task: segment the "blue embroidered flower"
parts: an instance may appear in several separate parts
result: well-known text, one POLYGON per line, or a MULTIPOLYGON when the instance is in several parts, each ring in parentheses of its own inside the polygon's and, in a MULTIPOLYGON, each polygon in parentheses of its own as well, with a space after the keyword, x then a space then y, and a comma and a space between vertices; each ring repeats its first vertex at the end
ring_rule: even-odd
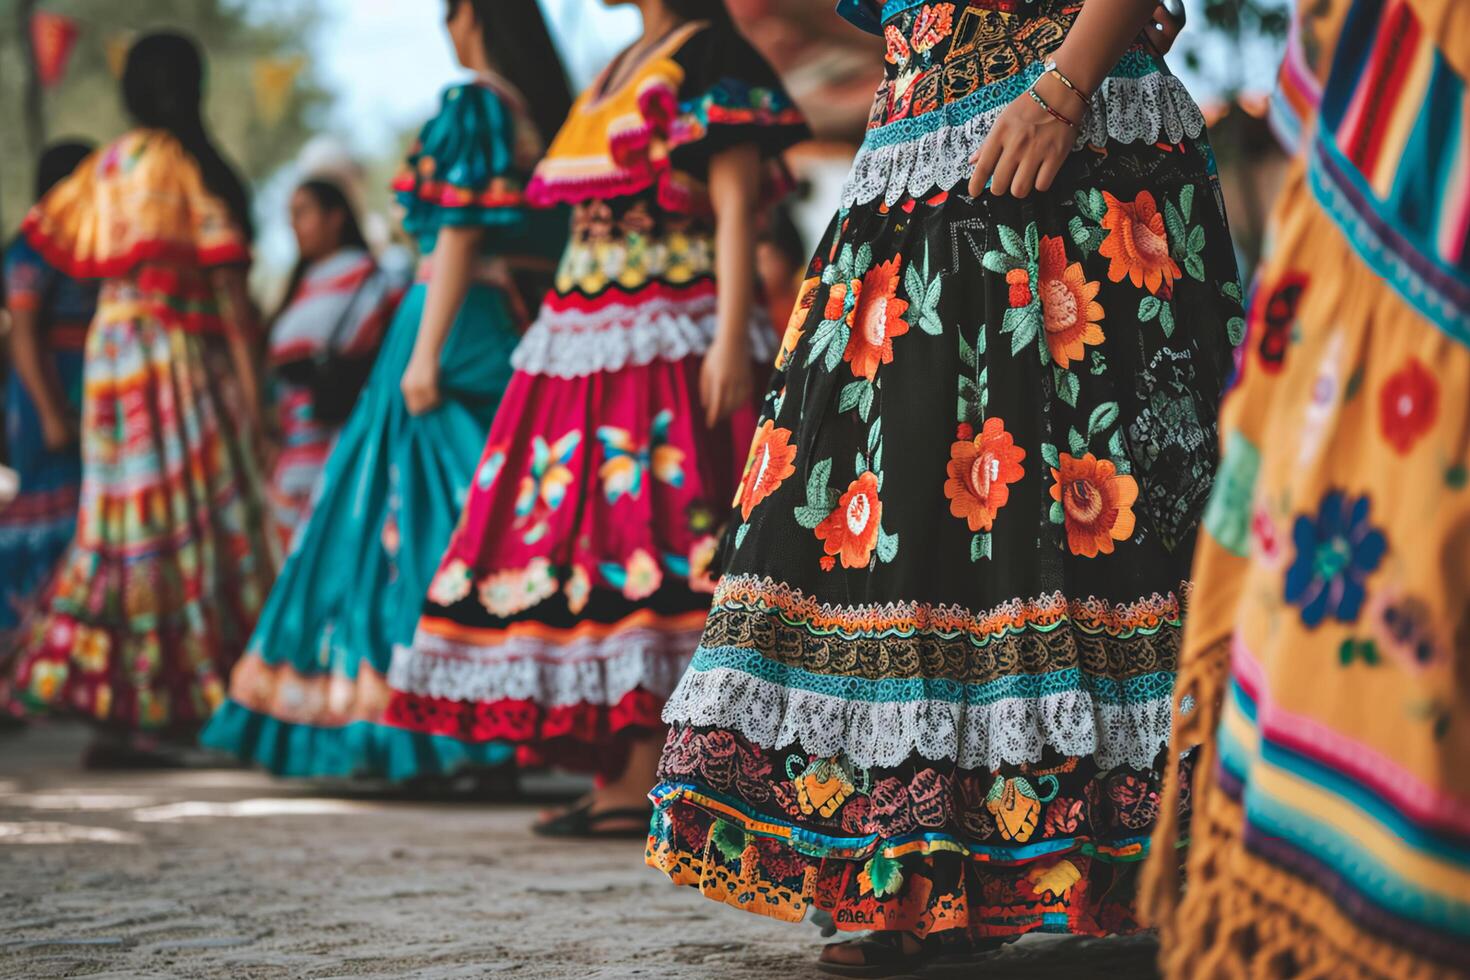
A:
POLYGON ((1309 628, 1317 628, 1329 614, 1344 623, 1356 622, 1364 602, 1366 578, 1379 566, 1387 546, 1385 536, 1368 521, 1370 502, 1367 496, 1351 499, 1335 489, 1322 498, 1316 520, 1306 515, 1298 515, 1293 530, 1296 556, 1286 575, 1284 597, 1287 602, 1300 608, 1302 621, 1309 628))

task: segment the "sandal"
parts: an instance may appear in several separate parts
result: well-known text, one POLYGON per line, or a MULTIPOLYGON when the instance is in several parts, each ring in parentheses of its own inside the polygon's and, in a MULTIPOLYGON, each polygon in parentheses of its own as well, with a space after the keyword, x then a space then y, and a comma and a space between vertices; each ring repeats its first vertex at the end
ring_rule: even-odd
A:
POLYGON ((533 832, 541 836, 557 838, 646 840, 648 836, 648 826, 653 814, 653 808, 625 808, 594 812, 589 802, 532 825, 533 832), (636 826, 613 829, 599 829, 602 825, 619 821, 636 821, 636 826))
POLYGON ((863 956, 863 963, 843 963, 821 960, 817 962, 818 971, 829 975, 859 978, 881 978, 905 976, 933 960, 942 950, 941 944, 926 941, 903 932, 884 931, 873 933, 864 938, 848 940, 830 945, 857 949, 863 956), (904 946, 904 938, 913 938, 918 944, 918 949, 909 953, 904 946))

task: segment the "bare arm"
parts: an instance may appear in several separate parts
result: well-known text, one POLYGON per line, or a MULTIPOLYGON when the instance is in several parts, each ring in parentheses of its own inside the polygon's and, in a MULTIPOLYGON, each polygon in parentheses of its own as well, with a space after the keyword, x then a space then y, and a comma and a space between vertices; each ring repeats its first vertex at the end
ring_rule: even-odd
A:
POLYGON ((439 232, 433 254, 433 262, 424 309, 412 353, 401 382, 401 388, 409 413, 417 415, 430 411, 439 404, 440 396, 438 385, 440 355, 473 280, 474 266, 483 229, 464 227, 445 227, 439 232))
POLYGON ((214 270, 211 275, 213 285, 220 302, 225 330, 225 336, 250 421, 257 435, 262 434, 262 396, 256 363, 255 344, 260 332, 259 314, 249 294, 244 268, 231 266, 214 270))
MULTIPOLYGON (((1050 114, 1027 93, 1018 97, 1004 110, 972 160, 977 166, 969 186, 972 194, 978 195, 989 182, 993 194, 1024 197, 1034 189, 1046 191, 1071 150, 1086 107, 1080 97, 1051 74, 1041 76, 1033 90, 1057 113, 1071 121, 1071 125, 1050 114)), ((1156 0, 1087 0, 1054 57, 1059 69, 1083 92, 1093 93, 1152 19, 1156 0)))
POLYGON ((17 375, 35 404, 41 425, 44 443, 48 449, 55 451, 71 443, 75 437, 64 396, 54 372, 48 369, 43 355, 39 311, 12 307, 10 311, 12 320, 11 353, 17 375))
POLYGON ((761 159, 757 147, 747 144, 725 150, 710 159, 709 187, 716 220, 715 253, 717 292, 717 332, 701 370, 701 396, 706 409, 706 423, 712 427, 751 400, 754 393, 749 335, 749 320, 755 293, 755 211, 759 190, 761 159))

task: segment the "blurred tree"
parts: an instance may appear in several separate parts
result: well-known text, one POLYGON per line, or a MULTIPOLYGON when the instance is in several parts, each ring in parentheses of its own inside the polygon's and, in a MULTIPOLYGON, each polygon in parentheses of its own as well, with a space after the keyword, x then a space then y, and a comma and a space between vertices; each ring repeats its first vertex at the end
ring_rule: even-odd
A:
POLYGON ((1187 29, 1181 40, 1200 42, 1181 44, 1185 64, 1205 80, 1212 91, 1229 100, 1243 92, 1268 90, 1274 86, 1274 72, 1289 25, 1290 0, 1185 0, 1187 11, 1192 15, 1201 15, 1209 30, 1203 33, 1187 29), (1263 63, 1267 73, 1262 76, 1263 63))
POLYGON ((42 139, 78 136, 101 142, 122 133, 129 126, 120 104, 115 64, 131 38, 154 28, 181 29, 195 37, 207 52, 209 67, 206 117, 227 156, 240 167, 246 180, 258 181, 292 158, 323 117, 330 97, 312 78, 309 65, 297 80, 279 118, 266 124, 257 106, 254 91, 255 66, 259 60, 308 56, 308 41, 320 18, 316 0, 43 0, 0 0, 0 232, 10 234, 29 204, 36 151, 26 124, 26 93, 34 81, 25 26, 34 7, 75 18, 82 30, 63 82, 40 93, 42 139))

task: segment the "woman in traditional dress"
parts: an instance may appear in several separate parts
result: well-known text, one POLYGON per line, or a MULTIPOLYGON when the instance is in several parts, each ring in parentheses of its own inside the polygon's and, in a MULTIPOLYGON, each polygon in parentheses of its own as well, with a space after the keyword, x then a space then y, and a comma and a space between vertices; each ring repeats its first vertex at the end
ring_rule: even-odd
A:
MULTIPOLYGON (((225 681, 249 634, 272 576, 254 445, 260 408, 252 353, 258 331, 245 285, 250 229, 246 190, 211 142, 200 115, 204 65, 193 41, 165 32, 140 39, 129 52, 122 84, 126 107, 139 126, 97 153, 47 195, 25 220, 24 234, 44 260, 68 275, 104 279, 97 311, 86 339, 81 435, 83 468, 80 513, 75 537, 25 631, 13 673, 16 693, 30 708, 79 714, 115 731, 192 736, 222 699, 225 681)), ((162 761, 119 744, 100 744, 90 760, 96 764, 162 761)))
POLYGON ((1194 803, 1184 894, 1179 898, 1177 865, 1164 857, 1185 831, 1166 823, 1155 837, 1148 911, 1162 930, 1164 974, 1180 978, 1416 978, 1464 976, 1470 959, 1470 459, 1470 7, 1457 0, 1332 0, 1299 5, 1272 115, 1277 129, 1297 142, 1297 160, 1275 212, 1271 251, 1256 278, 1236 383, 1223 403, 1221 473, 1205 517, 1179 680, 1175 749, 1205 744, 1192 777, 1175 780, 1160 804, 1169 813, 1176 794, 1194 803))
POLYGON ((808 131, 771 69, 737 32, 719 0, 640 0, 645 32, 579 99, 533 179, 529 195, 538 205, 571 204, 574 230, 550 295, 513 358, 517 370, 480 462, 472 495, 429 591, 413 645, 394 656, 390 721, 408 728, 478 741, 509 741, 537 759, 595 772, 600 782, 590 797, 538 825, 544 834, 642 836, 663 728, 659 711, 695 648, 707 611, 716 524, 737 483, 743 447, 755 425, 753 364, 775 345, 754 284, 755 223, 758 200, 786 180, 777 155, 808 131))
POLYGON ((292 195, 289 212, 300 255, 280 308, 270 327, 269 360, 272 368, 277 450, 268 492, 274 527, 283 553, 289 549, 292 538, 310 515, 312 497, 332 445, 366 377, 382 335, 402 295, 390 276, 379 268, 360 229, 353 206, 340 186, 327 179, 306 179, 292 195))
MULTIPOLYGON (((4 254, 5 299, 12 321, 10 340, 11 369, 5 394, 5 425, 10 464, 18 474, 20 494, 0 511, 0 659, 4 658, 27 606, 69 544, 75 530, 81 478, 77 425, 82 393, 83 343, 97 303, 97 284, 71 278, 49 265, 21 234, 4 254)), ((93 151, 88 144, 71 142, 52 145, 42 154, 37 171, 37 201, 69 174, 93 151)))
POLYGON ((1131 890, 1157 813, 1173 679, 1195 530, 1215 470, 1215 408, 1243 322, 1233 255, 1201 113, 1145 36, 1154 4, 1137 0, 843 2, 841 13, 885 39, 887 73, 833 225, 813 260, 787 331, 724 547, 728 555, 700 649, 664 713, 672 727, 663 757, 647 861, 716 900, 790 921, 816 906, 844 930, 877 930, 872 939, 835 944, 822 953, 822 969, 865 976, 908 971, 946 947, 981 949, 1036 930, 1093 935, 1136 931, 1131 890))
POLYGON ((418 280, 400 305, 364 391, 328 459, 309 521, 301 528, 245 656, 231 679, 230 696, 204 735, 204 743, 288 776, 378 776, 397 781, 496 766, 510 759, 510 748, 403 731, 380 724, 388 696, 385 679, 394 645, 410 642, 420 604, 475 470, 475 463, 511 373, 509 359, 523 325, 511 264, 538 256, 547 268, 564 241, 564 216, 528 211, 523 189, 548 134, 556 132, 570 102, 559 61, 535 0, 450 0, 447 25, 459 60, 476 78, 446 89, 439 113, 425 125, 395 185, 406 232, 417 240, 422 254, 418 280))

